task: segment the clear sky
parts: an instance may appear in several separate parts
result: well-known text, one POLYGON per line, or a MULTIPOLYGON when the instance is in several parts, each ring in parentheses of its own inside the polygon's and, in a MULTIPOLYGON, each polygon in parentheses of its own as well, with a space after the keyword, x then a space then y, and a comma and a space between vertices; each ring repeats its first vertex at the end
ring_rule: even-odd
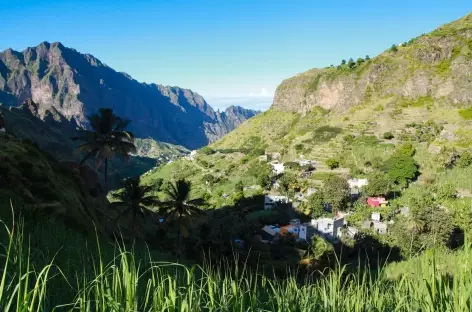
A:
POLYGON ((257 108, 266 108, 270 105, 275 88, 284 79, 314 67, 322 67, 337 64, 343 59, 377 55, 395 43, 400 43, 472 12, 472 0, 412 0, 340 1, 302 0, 220 0, 216 1, 184 0, 125 1, 91 0, 74 1, 70 0, 0 0, 0 51, 10 47, 18 51, 45 41, 59 41, 84 53, 90 53, 118 71, 124 71, 140 81, 152 82, 189 88, 203 95, 216 108, 237 104, 257 108))

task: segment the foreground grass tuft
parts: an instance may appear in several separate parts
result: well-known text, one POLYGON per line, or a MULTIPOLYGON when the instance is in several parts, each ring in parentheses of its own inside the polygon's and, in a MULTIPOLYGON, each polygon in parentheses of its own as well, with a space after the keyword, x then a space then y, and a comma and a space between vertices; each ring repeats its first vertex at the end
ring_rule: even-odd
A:
MULTIPOLYGON (((32 253, 21 222, 12 226, 4 225, 8 240, 4 241, 1 259, 0 302, 1 310, 6 312, 13 311, 334 311, 470 311, 472 294, 472 274, 470 270, 472 254, 467 246, 460 253, 460 257, 450 257, 457 263, 445 271, 436 263, 437 255, 432 251, 415 260, 415 270, 387 280, 383 271, 371 273, 366 269, 350 273, 343 267, 309 276, 303 281, 293 276, 285 279, 269 279, 260 274, 226 263, 190 267, 175 263, 155 261, 150 253, 146 256, 140 256, 132 249, 126 249, 123 244, 115 243, 113 260, 105 264, 99 242, 92 262, 93 274, 80 274, 88 271, 87 267, 75 267, 76 274, 71 274, 71 267, 63 271, 52 256, 47 265, 37 266, 38 260, 31 257, 32 253)), ((72 258, 70 264, 77 265, 72 258)))

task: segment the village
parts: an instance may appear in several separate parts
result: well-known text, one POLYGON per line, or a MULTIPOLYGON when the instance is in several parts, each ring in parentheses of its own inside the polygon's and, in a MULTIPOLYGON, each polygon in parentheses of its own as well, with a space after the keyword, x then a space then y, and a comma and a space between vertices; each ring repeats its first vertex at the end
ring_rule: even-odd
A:
MULTIPOLYGON (((399 214, 408 216, 408 207, 397 208, 392 214, 392 208, 388 199, 384 196, 367 196, 364 191, 369 182, 366 177, 353 176, 343 168, 333 171, 317 160, 305 159, 303 155, 293 161, 283 162, 280 153, 274 152, 270 153, 266 152, 256 158, 261 166, 269 166, 269 184, 263 188, 259 185, 242 185, 242 192, 262 192, 263 200, 256 211, 265 211, 266 215, 275 214, 283 210, 293 217, 273 224, 263 222, 262 226, 255 234, 255 238, 266 244, 275 243, 281 239, 289 237, 298 243, 311 243, 315 237, 320 237, 333 244, 348 240, 354 240, 365 234, 379 236, 385 236, 389 234, 389 227, 394 224, 394 215, 399 214), (323 203, 323 213, 315 217, 305 211, 310 210, 311 198, 320 191, 324 183, 312 178, 313 173, 322 173, 328 176, 339 176, 348 184, 348 199, 344 206, 334 210, 329 203, 323 203), (361 205, 366 213, 364 218, 360 221, 352 222, 351 218, 354 213, 354 204, 361 205), (303 187, 294 187, 287 193, 287 181, 283 181, 288 175, 293 177, 292 184, 303 184, 303 187), (317 186, 311 182, 320 182, 317 186)), ((207 173, 214 171, 211 167, 205 168, 201 159, 205 154, 201 151, 193 150, 183 158, 207 173)), ((230 200, 235 193, 223 192, 219 195, 224 200, 230 200)), ((219 151, 207 151, 217 156, 224 157, 223 153, 219 151)), ((240 245, 244 243, 240 238, 235 238, 234 242, 240 245)))
MULTIPOLYGON (((311 242, 315 236, 319 236, 333 243, 338 242, 341 238, 346 237, 354 239, 358 236, 360 232, 367 232, 379 235, 387 235, 389 225, 393 224, 394 220, 388 220, 382 213, 380 208, 385 208, 389 206, 389 201, 384 197, 379 196, 377 197, 367 197, 365 201, 366 205, 371 209, 370 218, 364 220, 360 228, 350 224, 347 220, 349 215, 353 212, 347 211, 333 211, 330 205, 325 204, 326 215, 318 218, 313 218, 308 222, 301 222, 300 219, 292 219, 288 225, 281 225, 277 224, 264 226, 259 233, 262 242, 267 243, 274 242, 285 236, 291 236, 297 241, 311 242)), ((264 210, 268 210, 277 209, 281 207, 285 209, 296 209, 303 201, 307 202, 309 197, 318 191, 313 188, 309 188, 305 194, 300 193, 296 193, 293 198, 273 192, 270 194, 264 194, 264 210)), ((361 198, 364 187, 368 185, 368 180, 364 178, 351 178, 347 180, 349 185, 351 201, 352 202, 361 198)), ((276 177, 285 173, 285 164, 279 161, 280 154, 276 153, 270 157, 275 160, 269 162, 276 177)), ((308 166, 313 170, 316 166, 316 161, 303 159, 296 160, 301 167, 308 166)), ((408 214, 408 207, 404 207, 395 212, 407 216, 408 214)), ((259 157, 260 161, 268 161, 267 154, 259 157)), ((275 189, 278 187, 278 182, 274 181, 275 189)), ((306 172, 301 174, 303 177, 306 172)))

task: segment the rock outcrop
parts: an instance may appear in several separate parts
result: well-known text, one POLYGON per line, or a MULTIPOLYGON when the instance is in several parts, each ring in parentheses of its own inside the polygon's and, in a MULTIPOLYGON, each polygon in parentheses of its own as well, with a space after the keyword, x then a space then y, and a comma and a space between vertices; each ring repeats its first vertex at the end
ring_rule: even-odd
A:
POLYGON ((432 32, 390 49, 373 59, 360 59, 356 62, 352 62, 322 69, 313 69, 286 80, 277 88, 273 105, 275 109, 305 113, 316 107, 338 111, 347 109, 356 105, 380 101, 390 101, 411 103, 433 101, 446 101, 451 104, 461 105, 472 105, 472 99, 472 25, 472 13, 452 23, 443 26, 432 32))

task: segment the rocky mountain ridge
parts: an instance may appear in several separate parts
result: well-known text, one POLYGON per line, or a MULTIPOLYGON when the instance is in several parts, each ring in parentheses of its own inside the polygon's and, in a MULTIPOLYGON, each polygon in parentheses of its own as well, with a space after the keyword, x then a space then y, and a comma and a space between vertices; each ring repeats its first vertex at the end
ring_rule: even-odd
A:
POLYGON ((338 111, 342 111, 358 105, 374 102, 385 102, 394 104, 404 102, 415 102, 419 100, 436 101, 441 101, 460 106, 467 106, 472 104, 472 91, 470 87, 472 80, 472 13, 454 22, 444 25, 430 33, 422 35, 400 45, 391 48, 373 59, 363 59, 321 69, 313 69, 283 81, 277 89, 272 107, 279 110, 306 113, 317 107, 338 111))
POLYGON ((7 106, 15 106, 30 98, 43 109, 37 113, 43 119, 44 111, 52 107, 69 120, 74 120, 78 125, 86 126, 86 116, 97 111, 100 107, 111 107, 119 116, 125 116, 133 121, 131 129, 138 137, 150 137, 156 140, 182 145, 188 148, 199 148, 221 137, 233 129, 241 122, 257 114, 258 112, 241 108, 237 109, 231 108, 222 113, 214 111, 201 95, 187 89, 138 82, 127 74, 117 72, 90 54, 82 54, 73 49, 67 48, 60 43, 43 42, 36 47, 28 48, 21 52, 8 49, 0 54, 0 102, 7 106))

